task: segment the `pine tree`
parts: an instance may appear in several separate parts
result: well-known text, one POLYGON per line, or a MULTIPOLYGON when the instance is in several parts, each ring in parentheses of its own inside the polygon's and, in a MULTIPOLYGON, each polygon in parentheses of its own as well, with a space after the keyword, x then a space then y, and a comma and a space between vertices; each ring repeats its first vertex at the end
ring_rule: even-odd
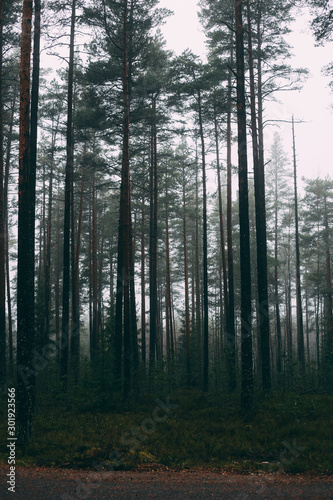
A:
POLYGON ((18 264, 17 287, 17 426, 18 439, 23 443, 29 441, 33 434, 33 413, 34 409, 35 375, 33 360, 34 338, 34 316, 33 311, 34 289, 34 240, 30 222, 30 215, 34 200, 31 200, 29 142, 30 122, 30 65, 31 43, 32 1, 24 0, 22 11, 22 32, 20 78, 20 129, 19 152, 19 201, 18 224, 18 264))

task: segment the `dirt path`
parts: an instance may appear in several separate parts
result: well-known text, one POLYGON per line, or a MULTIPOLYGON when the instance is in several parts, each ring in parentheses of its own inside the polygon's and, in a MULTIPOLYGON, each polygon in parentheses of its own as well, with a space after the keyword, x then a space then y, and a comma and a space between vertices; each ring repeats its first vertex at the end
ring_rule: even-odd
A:
POLYGON ((144 499, 171 499, 178 500, 193 499, 197 500, 214 499, 233 499, 237 500, 258 499, 317 499, 326 500, 333 499, 333 477, 316 477, 301 475, 290 476, 279 474, 268 474, 236 475, 228 473, 219 473, 203 471, 179 471, 117 472, 113 471, 101 472, 37 468, 33 469, 17 467, 16 472, 16 482, 15 493, 8 491, 7 477, 8 467, 1 466, 0 499, 12 498, 16 500, 48 500, 52 499, 65 500, 144 499))

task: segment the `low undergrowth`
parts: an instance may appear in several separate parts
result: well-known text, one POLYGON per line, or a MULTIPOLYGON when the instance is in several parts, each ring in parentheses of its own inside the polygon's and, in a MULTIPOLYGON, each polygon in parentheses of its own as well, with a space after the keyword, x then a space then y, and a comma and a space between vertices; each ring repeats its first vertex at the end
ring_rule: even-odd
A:
MULTIPOLYGON (((187 391, 181 390, 166 396, 143 396, 130 403, 119 400, 107 405, 107 411, 89 408, 89 404, 73 397, 43 398, 38 402, 34 425, 35 435, 32 443, 24 447, 17 446, 16 456, 17 464, 28 465, 128 470, 147 467, 189 468, 204 467, 243 473, 251 471, 282 471, 288 473, 308 472, 333 473, 333 397, 326 395, 273 394, 267 397, 257 395, 254 415, 245 417, 239 409, 238 398, 221 395, 205 395, 195 390, 187 391)), ((6 443, 6 414, 2 414, 0 430, 2 442, 6 443)), ((0 456, 0 461, 6 464, 8 456, 5 445, 0 456)))

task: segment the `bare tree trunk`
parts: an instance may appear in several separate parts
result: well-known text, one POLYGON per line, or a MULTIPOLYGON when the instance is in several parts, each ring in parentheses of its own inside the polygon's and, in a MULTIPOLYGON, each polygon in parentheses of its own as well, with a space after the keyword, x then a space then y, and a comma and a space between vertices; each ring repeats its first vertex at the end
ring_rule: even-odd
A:
POLYGON ((247 163, 246 117, 245 96, 245 79, 244 56, 243 30, 242 17, 242 0, 235 0, 236 42, 237 89, 238 144, 239 180, 239 211, 240 233, 241 287, 241 342, 242 364, 242 380, 241 403, 243 410, 248 411, 252 411, 254 404, 254 395, 252 345, 251 297, 251 277, 250 254, 249 217, 247 163))
POLYGON ((280 316, 279 295, 278 260, 278 188, 277 181, 278 171, 276 167, 275 172, 275 226, 274 249, 274 257, 275 261, 274 270, 274 286, 275 302, 276 322, 277 344, 277 371, 280 375, 282 371, 282 345, 281 322, 280 316))
POLYGON ((142 206, 142 210, 141 232, 141 348, 142 352, 141 353, 142 361, 145 366, 146 363, 146 307, 145 302, 146 298, 145 287, 145 231, 145 205, 144 188, 143 184, 142 206))
MULTIPOLYGON (((231 131, 232 93, 232 86, 231 69, 229 69, 228 76, 227 118, 227 234, 228 246, 227 250, 228 256, 228 276, 229 322, 229 328, 227 332, 228 366, 228 387, 230 392, 234 392, 236 388, 236 353, 235 351, 236 345, 234 293, 233 246, 232 223, 232 186, 231 141, 231 131)), ((231 65, 233 61, 233 49, 231 52, 231 65)))
POLYGON ((293 148, 294 177, 294 188, 295 210, 295 234, 296 256, 296 294, 297 316, 297 348, 298 360, 300 364, 301 374, 304 380, 305 374, 305 364, 304 341, 303 321, 302 306, 301 291, 300 268, 300 260, 299 239, 298 216, 297 182, 297 177, 296 154, 295 145, 294 122, 294 117, 292 117, 292 126, 293 148))
POLYGON ((22 12, 21 61, 20 72, 20 127, 19 150, 19 192, 18 225, 18 264, 17 287, 17 429, 19 441, 23 444, 33 438, 33 420, 35 384, 35 373, 33 365, 34 331, 34 323, 32 301, 34 294, 34 233, 31 229, 30 209, 32 205, 30 179, 29 129, 30 121, 29 117, 30 95, 30 66, 31 44, 32 0, 24 0, 22 12))
MULTIPOLYGON (((85 181, 85 167, 83 165, 82 170, 79 211, 78 218, 78 224, 75 249, 76 250, 75 259, 74 285, 75 287, 75 296, 73 300, 75 300, 75 315, 73 314, 73 326, 71 346, 71 352, 73 359, 73 366, 76 380, 79 374, 80 364, 80 307, 79 284, 79 265, 81 242, 82 225, 83 205, 83 200, 85 181)), ((86 153, 86 145, 84 148, 84 158, 86 153)))
MULTIPOLYGON (((333 303, 332 296, 332 288, 331 265, 330 243, 329 234, 329 226, 327 208, 327 197, 325 191, 324 206, 324 212, 325 234, 326 258, 326 285, 327 289, 326 296, 326 313, 327 321, 326 319, 327 327, 327 352, 328 368, 331 374, 333 365, 333 312, 332 307, 333 303)), ((329 385, 333 377, 328 377, 328 380, 330 380, 329 385)), ((332 391, 332 386, 328 388, 332 391)))
POLYGON ((185 168, 184 163, 182 167, 183 179, 183 233, 184 255, 184 269, 185 291, 185 323, 186 345, 186 361, 187 383, 188 387, 191 383, 191 369, 190 346, 190 326, 189 303, 189 295, 188 272, 188 263, 187 240, 186 215, 186 200, 185 177, 185 168))
POLYGON ((98 317, 98 284, 97 261, 97 251, 98 247, 97 242, 97 217, 95 177, 95 172, 93 172, 92 197, 92 343, 91 360, 94 362, 96 358, 98 347, 99 330, 98 317))
POLYGON ((67 385, 68 367, 69 341, 70 323, 70 266, 70 249, 71 193, 71 188, 73 181, 73 160, 74 152, 73 129, 73 91, 74 69, 74 48, 75 26, 75 18, 76 0, 72 0, 71 26, 70 39, 70 46, 68 80, 67 122, 66 139, 67 158, 66 159, 65 192, 64 223, 63 265, 63 294, 62 325, 60 353, 60 376, 63 383, 67 385))
POLYGON ((4 213, 5 209, 4 196, 4 139, 3 116, 3 83, 2 73, 3 59, 2 55, 3 51, 3 11, 4 1, 0 0, 0 354, 0 386, 5 388, 6 380, 6 365, 7 361, 6 350, 6 301, 5 288, 6 284, 5 271, 5 224, 4 213))
POLYGON ((198 361, 199 365, 198 368, 200 379, 202 380, 203 373, 202 370, 202 355, 203 351, 202 346, 202 342, 201 301, 200 276, 200 268, 199 245, 199 189, 198 172, 199 168, 198 164, 198 160, 196 157, 196 198, 195 229, 195 265, 196 273, 195 271, 196 287, 196 325, 197 347, 199 352, 198 361))
MULTIPOLYGON (((57 228, 56 232, 57 236, 56 245, 56 266, 55 287, 55 336, 57 345, 60 345, 60 229, 59 204, 58 202, 57 211, 57 228)), ((57 360, 60 365, 60 352, 61 351, 57 350, 57 360)))
POLYGON ((51 167, 49 183, 48 196, 48 213, 47 217, 46 240, 45 256, 44 267, 44 334, 46 345, 48 344, 50 333, 50 324, 51 302, 51 248, 52 236, 51 232, 52 226, 52 213, 53 191, 53 186, 54 150, 54 141, 52 141, 52 148, 51 167))
POLYGON ((157 322, 158 312, 157 289, 157 209, 158 196, 157 175, 157 156, 156 123, 156 101, 154 97, 152 100, 152 119, 151 142, 151 177, 150 181, 151 185, 150 191, 150 350, 150 370, 154 369, 157 341, 157 322))
POLYGON ((222 202, 222 190, 221 173, 219 153, 218 126, 216 113, 215 111, 214 122, 215 134, 216 156, 217 165, 218 187, 219 212, 220 234, 220 241, 222 262, 223 280, 223 294, 224 300, 225 322, 225 331, 228 332, 230 331, 229 318, 229 302, 228 285, 228 281, 226 261, 225 243, 224 230, 224 222, 222 202))
MULTIPOLYGON (((134 229, 132 224, 131 217, 130 220, 129 243, 129 258, 130 280, 130 316, 131 326, 130 324, 131 332, 131 357, 133 368, 133 378, 134 388, 137 392, 139 390, 138 379, 139 357, 138 346, 137 316, 136 315, 135 286, 134 276, 135 272, 135 238, 136 218, 135 214, 134 229)), ((131 214, 131 208, 130 211, 131 214)))
POLYGON ((9 371, 12 377, 14 373, 14 363, 13 340, 12 312, 11 299, 10 274, 9 244, 9 221, 8 200, 8 196, 9 174, 11 153, 13 133, 13 127, 17 96, 17 88, 15 84, 14 94, 11 109, 10 123, 8 136, 6 156, 5 166, 4 189, 4 210, 5 232, 6 274, 8 318, 8 331, 9 365, 9 371))
POLYGON ((208 390, 209 355, 209 329, 208 306, 208 259, 207 214, 207 200, 206 177, 206 169, 205 146, 203 130, 202 106, 201 92, 199 88, 197 97, 199 113, 199 132, 201 141, 202 163, 203 201, 203 392, 207 392, 208 390))
MULTIPOLYGON (((268 302, 267 261, 266 213, 265 204, 265 188, 264 173, 263 154, 259 154, 258 134, 257 130, 256 115, 255 88, 251 25, 250 4, 249 0, 247 0, 248 40, 248 47, 250 78, 251 121, 253 157, 255 196, 256 227, 257 245, 257 269, 258 291, 258 323, 260 342, 261 366, 262 386, 265 393, 269 392, 271 388, 270 347, 269 315, 268 302)), ((260 109, 262 113, 262 103, 260 103, 260 109)))
POLYGON ((128 2, 126 0, 124 7, 123 32, 123 58, 122 69, 123 73, 122 77, 123 93, 123 115, 124 120, 123 127, 123 150, 122 163, 123 217, 122 221, 123 229, 123 239, 124 243, 123 248, 124 253, 123 258, 124 314, 124 384, 123 391, 125 397, 129 395, 131 387, 131 329, 130 316, 131 312, 130 307, 130 280, 135 278, 130 276, 130 260, 131 242, 130 244, 131 232, 130 183, 129 154, 129 134, 130 112, 129 87, 128 48, 128 2))

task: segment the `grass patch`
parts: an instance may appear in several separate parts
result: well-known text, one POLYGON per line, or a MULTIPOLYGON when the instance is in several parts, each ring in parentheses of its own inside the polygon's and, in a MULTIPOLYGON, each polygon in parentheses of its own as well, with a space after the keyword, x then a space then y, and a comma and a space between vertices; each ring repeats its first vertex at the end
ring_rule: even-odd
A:
MULTIPOLYGON (((119 402, 109 406, 107 412, 93 411, 62 398, 57 400, 40 402, 35 421, 35 437, 33 443, 25 447, 17 447, 17 464, 88 468, 94 467, 119 470, 128 470, 143 466, 166 466, 171 468, 196 467, 206 467, 244 473, 251 471, 282 471, 291 473, 313 471, 332 474, 333 468, 333 397, 326 395, 272 395, 266 398, 258 397, 256 411, 252 417, 245 419, 238 407, 238 400, 229 397, 204 395, 196 391, 179 391, 170 395, 169 404, 167 398, 145 398, 130 404, 119 402)), ((6 418, 3 414, 0 429, 2 442, 6 442, 6 418)), ((0 455, 0 461, 6 463, 7 455, 5 450, 0 455)))

